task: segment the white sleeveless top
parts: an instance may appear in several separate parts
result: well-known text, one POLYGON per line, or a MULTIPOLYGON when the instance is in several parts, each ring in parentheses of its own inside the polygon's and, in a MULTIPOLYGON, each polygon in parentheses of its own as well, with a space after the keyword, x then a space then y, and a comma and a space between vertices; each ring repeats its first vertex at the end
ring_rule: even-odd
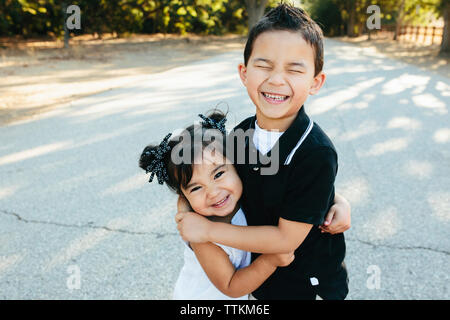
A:
MULTIPOLYGON (((174 290, 173 299, 178 300, 232 300, 230 299, 245 300, 249 299, 247 295, 237 298, 232 298, 225 295, 221 292, 212 284, 197 259, 192 249, 184 242, 185 246, 184 255, 184 264, 181 270, 174 290)), ((238 249, 229 247, 215 243, 219 246, 227 253, 231 262, 236 269, 244 268, 250 264, 250 252, 243 251, 238 249)), ((242 209, 239 209, 232 219, 230 224, 241 226, 248 226, 242 209)))

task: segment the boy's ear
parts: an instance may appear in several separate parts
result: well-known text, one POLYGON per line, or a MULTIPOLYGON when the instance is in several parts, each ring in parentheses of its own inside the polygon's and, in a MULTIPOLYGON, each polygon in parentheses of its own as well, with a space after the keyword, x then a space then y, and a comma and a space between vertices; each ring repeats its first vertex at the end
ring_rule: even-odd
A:
POLYGON ((321 71, 319 74, 314 77, 312 85, 310 88, 309 94, 312 95, 316 94, 320 90, 324 83, 326 78, 326 75, 321 71))
POLYGON ((244 85, 245 87, 246 85, 247 76, 246 71, 247 71, 246 67, 244 63, 239 63, 238 66, 238 72, 241 80, 244 85))

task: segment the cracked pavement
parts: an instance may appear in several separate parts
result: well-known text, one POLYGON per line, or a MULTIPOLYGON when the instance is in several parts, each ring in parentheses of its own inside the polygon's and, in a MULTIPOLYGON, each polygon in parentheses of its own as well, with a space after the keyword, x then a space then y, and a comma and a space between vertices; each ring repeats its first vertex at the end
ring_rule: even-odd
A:
MULTIPOLYGON (((235 51, 157 74, 139 76, 123 87, 73 101, 50 112, 0 128, 0 299, 169 299, 183 258, 183 248, 173 220, 176 196, 157 184, 148 184, 148 176, 137 166, 139 154, 147 144, 158 142, 168 133, 197 121, 196 116, 217 106, 230 111, 227 127, 231 127, 255 111, 235 70, 243 53, 235 51), (79 276, 79 287, 72 287, 74 276, 79 276)), ((448 111, 450 92, 449 79, 385 57, 371 49, 327 39, 325 45, 325 69, 327 80, 320 93, 306 101, 306 111, 329 135, 338 150, 339 168, 335 189, 352 203, 352 228, 346 233, 350 291, 348 299, 449 299, 450 278, 448 274, 450 243, 448 234, 450 218, 450 127, 448 111)))

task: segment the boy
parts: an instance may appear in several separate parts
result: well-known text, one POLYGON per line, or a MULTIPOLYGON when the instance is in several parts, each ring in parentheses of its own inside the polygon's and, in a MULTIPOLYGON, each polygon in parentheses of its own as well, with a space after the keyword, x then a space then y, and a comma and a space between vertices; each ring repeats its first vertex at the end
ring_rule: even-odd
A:
MULTIPOLYGON (((235 128, 244 130, 255 129, 254 133, 246 145, 246 153, 256 152, 259 159, 277 149, 280 165, 276 174, 265 175, 260 171, 266 166, 263 162, 235 164, 244 185, 242 204, 249 227, 239 227, 206 220, 193 213, 178 213, 176 219, 181 236, 191 242, 214 242, 256 253, 277 253, 295 251, 295 259, 289 266, 277 269, 252 295, 257 299, 315 299, 317 294, 324 299, 344 299, 348 292, 348 279, 344 263, 345 245, 343 231, 349 228, 350 217, 341 217, 337 229, 321 228, 334 234, 322 232, 316 227, 321 225, 335 198, 334 182, 337 171, 337 155, 332 143, 320 127, 312 122, 306 114, 303 105, 309 95, 317 94, 324 82, 322 32, 315 22, 302 10, 286 4, 281 4, 269 12, 251 29, 244 53, 244 64, 239 64, 239 74, 256 109, 256 116, 246 119, 235 128)), ((346 201, 336 195, 336 200, 346 201)), ((253 261, 259 254, 252 254, 253 261)))

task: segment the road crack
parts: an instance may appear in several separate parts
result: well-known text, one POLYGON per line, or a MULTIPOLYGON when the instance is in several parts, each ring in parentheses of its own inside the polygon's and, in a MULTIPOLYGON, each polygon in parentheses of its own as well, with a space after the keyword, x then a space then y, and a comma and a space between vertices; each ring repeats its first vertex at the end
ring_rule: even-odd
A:
POLYGON ((150 232, 146 232, 132 231, 124 229, 117 228, 112 228, 105 226, 96 226, 91 222, 84 224, 68 224, 56 222, 48 221, 42 221, 38 220, 26 219, 22 217, 17 213, 5 210, 0 210, 0 213, 11 216, 15 217, 19 222, 38 224, 51 225, 60 227, 73 228, 78 228, 83 229, 81 228, 102 229, 111 232, 116 232, 134 235, 147 235, 154 236, 158 239, 162 238, 168 235, 170 236, 174 235, 178 235, 178 233, 172 233, 150 232))
POLYGON ((394 249, 401 250, 424 250, 438 253, 442 253, 450 256, 450 252, 444 250, 433 248, 422 246, 397 246, 384 244, 376 243, 359 239, 358 238, 346 237, 346 241, 352 241, 359 242, 363 244, 369 245, 375 248, 381 247, 384 248, 394 249))

